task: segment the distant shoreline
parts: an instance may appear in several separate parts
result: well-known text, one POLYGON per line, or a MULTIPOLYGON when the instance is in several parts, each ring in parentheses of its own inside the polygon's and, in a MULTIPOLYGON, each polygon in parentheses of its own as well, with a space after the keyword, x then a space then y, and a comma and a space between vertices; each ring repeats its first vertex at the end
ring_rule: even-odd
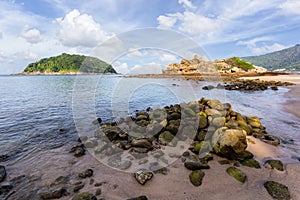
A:
POLYGON ((45 73, 37 72, 20 72, 22 73, 9 74, 12 76, 68 76, 85 75, 122 75, 118 73, 95 73, 79 72, 49 72, 45 73))

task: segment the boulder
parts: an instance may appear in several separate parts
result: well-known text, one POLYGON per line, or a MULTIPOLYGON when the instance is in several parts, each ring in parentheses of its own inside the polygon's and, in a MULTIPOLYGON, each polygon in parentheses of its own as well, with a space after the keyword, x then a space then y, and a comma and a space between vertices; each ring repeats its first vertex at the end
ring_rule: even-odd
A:
POLYGON ((217 127, 221 127, 224 126, 224 125, 226 121, 225 117, 217 117, 213 119, 212 124, 217 127))
POLYGON ((247 176, 240 170, 235 167, 231 167, 227 168, 226 172, 231 176, 240 182, 243 183, 246 181, 247 176))
POLYGON ((159 144, 166 146, 168 145, 175 146, 176 146, 177 142, 177 141, 173 134, 170 134, 172 133, 168 131, 164 131, 164 132, 160 134, 158 140, 159 144))
POLYGON ((1 182, 5 179, 7 174, 6 175, 6 170, 4 166, 0 165, 0 182, 1 182))
POLYGON ((205 141, 202 141, 198 143, 194 146, 194 152, 198 154, 199 154, 200 150, 202 152, 208 152, 210 151, 210 147, 209 143, 205 141))
POLYGON ((287 186, 284 185, 274 181, 268 181, 264 183, 264 186, 269 194, 273 197, 272 198, 280 200, 290 200, 291 198, 289 191, 287 186))
POLYGON ((145 195, 137 197, 126 199, 129 200, 148 200, 147 196, 143 196, 145 195))
POLYGON ((212 140, 213 149, 215 153, 221 156, 223 156, 229 159, 235 159, 239 156, 238 155, 245 151, 247 147, 246 134, 244 131, 236 129, 229 129, 225 127, 224 127, 217 129, 213 135, 212 140))
POLYGON ((252 158, 253 159, 248 159, 241 162, 242 165, 249 167, 258 169, 261 168, 260 165, 260 163, 254 159, 252 158))
POLYGON ((147 182, 153 178, 153 173, 150 171, 146 169, 142 169, 138 170, 138 171, 134 173, 134 176, 138 183, 140 183, 142 185, 146 184, 146 182, 147 182))
POLYGON ((213 109, 220 110, 220 111, 224 110, 224 105, 218 100, 209 100, 207 103, 208 106, 213 109))
POLYGON ((197 187, 201 185, 202 183, 203 177, 204 179, 205 174, 204 172, 200 170, 196 170, 196 171, 191 172, 189 176, 190 181, 193 185, 197 187))
POLYGON ((195 162, 185 162, 184 166, 188 169, 193 171, 198 170, 205 169, 209 169, 210 167, 207 163, 195 162))
POLYGON ((199 128, 202 129, 208 126, 208 122, 207 115, 205 112, 200 112, 199 115, 199 128))
POLYGON ((71 199, 74 200, 97 200, 97 199, 92 193, 84 192, 79 194, 73 195, 75 196, 71 199))
POLYGON ((276 169, 280 171, 284 171, 284 167, 282 162, 279 160, 267 160, 264 165, 265 168, 272 169, 276 169))

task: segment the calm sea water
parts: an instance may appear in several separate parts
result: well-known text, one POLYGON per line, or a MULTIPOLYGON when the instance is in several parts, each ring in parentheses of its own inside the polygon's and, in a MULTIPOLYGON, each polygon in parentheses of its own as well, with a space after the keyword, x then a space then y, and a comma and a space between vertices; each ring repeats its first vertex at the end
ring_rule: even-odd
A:
POLYGON ((282 110, 282 105, 288 98, 284 96, 288 88, 281 88, 277 91, 268 90, 261 92, 246 93, 237 91, 227 91, 221 90, 205 91, 201 88, 207 83, 169 79, 145 79, 125 78, 113 75, 104 76, 0 76, 0 138, 1 154, 9 155, 12 160, 24 157, 35 157, 34 148, 45 151, 62 146, 77 138, 80 127, 74 122, 91 124, 90 120, 100 116, 105 121, 113 121, 115 117, 122 117, 137 110, 144 110, 148 107, 160 107, 185 101, 186 102, 204 97, 218 99, 232 104, 233 109, 245 115, 255 115, 260 117, 268 132, 281 137, 295 139, 295 144, 285 146, 295 154, 300 153, 300 137, 298 133, 300 126, 299 120, 282 110))

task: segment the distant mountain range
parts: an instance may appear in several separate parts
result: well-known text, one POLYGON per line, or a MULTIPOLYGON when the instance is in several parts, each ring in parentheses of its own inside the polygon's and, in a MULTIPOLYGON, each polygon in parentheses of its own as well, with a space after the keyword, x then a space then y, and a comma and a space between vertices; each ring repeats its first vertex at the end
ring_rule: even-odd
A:
POLYGON ((272 71, 281 69, 287 71, 300 71, 300 44, 295 45, 295 46, 285 49, 271 53, 270 53, 263 55, 257 56, 241 57, 241 59, 245 60, 257 66, 260 66, 272 71))
POLYGON ((115 69, 109 64, 97 58, 88 56, 80 55, 72 55, 64 53, 62 55, 46 58, 44 58, 34 63, 29 64, 29 65, 25 68, 23 73, 30 73, 28 74, 35 73, 79 73, 116 73, 115 69))

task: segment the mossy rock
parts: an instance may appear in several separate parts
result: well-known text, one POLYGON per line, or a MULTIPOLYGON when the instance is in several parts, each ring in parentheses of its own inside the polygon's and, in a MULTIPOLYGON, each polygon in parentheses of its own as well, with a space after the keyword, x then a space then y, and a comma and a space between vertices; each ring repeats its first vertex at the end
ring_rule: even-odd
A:
POLYGON ((165 131, 159 135, 158 142, 162 145, 168 146, 166 145, 176 146, 177 142, 176 138, 174 136, 171 132, 167 131, 165 131))
POLYGON ((238 155, 238 156, 237 160, 241 161, 251 159, 255 156, 250 152, 246 150, 244 151, 238 155))
POLYGON ((224 111, 224 105, 218 100, 210 100, 206 102, 208 103, 207 104, 210 108, 222 111, 223 109, 224 111))
POLYGON ((245 166, 258 169, 261 168, 260 163, 254 159, 248 159, 243 161, 240 163, 244 166, 245 166))
POLYGON ((212 124, 215 126, 220 127, 224 126, 224 125, 226 121, 225 117, 217 117, 213 119, 212 124))
POLYGON ((226 172, 231 176, 233 177, 240 182, 243 183, 246 181, 247 176, 240 170, 235 167, 230 167, 228 168, 227 168, 226 172))
POLYGON ((204 172, 200 170, 196 170, 196 171, 191 172, 189 176, 190 181, 193 185, 197 187, 201 185, 202 183, 203 177, 204 179, 205 174, 204 172))
POLYGON ((264 165, 266 167, 264 168, 272 169, 276 169, 280 171, 284 171, 284 167, 282 162, 279 160, 270 160, 266 161, 264 165))
POLYGON ((268 192, 272 197, 273 198, 279 200, 290 200, 291 198, 289 191, 287 186, 284 185, 274 181, 268 181, 264 183, 264 186, 268 192))
POLYGON ((84 193, 77 194, 71 199, 73 200, 97 200, 97 199, 93 194, 86 192, 82 192, 84 193))
POLYGON ((253 129, 243 120, 238 120, 238 126, 244 130, 246 131, 247 135, 251 135, 253 133, 253 129))
POLYGON ((187 169, 195 171, 195 170, 208 169, 211 167, 206 163, 196 162, 185 162, 185 164, 184 164, 187 169))
POLYGON ((128 200, 148 200, 148 198, 147 197, 143 195, 143 196, 136 197, 127 199, 128 200))
POLYGON ((194 146, 194 152, 198 154, 199 154, 200 150, 202 152, 209 152, 210 146, 208 143, 209 142, 203 141, 202 141, 198 143, 194 146))
POLYGON ((203 112, 200 112, 199 115, 199 128, 202 129, 208 126, 208 123, 207 114, 203 112))
POLYGON ((187 116, 190 116, 195 117, 196 115, 196 114, 192 109, 188 107, 185 107, 182 109, 187 116))

